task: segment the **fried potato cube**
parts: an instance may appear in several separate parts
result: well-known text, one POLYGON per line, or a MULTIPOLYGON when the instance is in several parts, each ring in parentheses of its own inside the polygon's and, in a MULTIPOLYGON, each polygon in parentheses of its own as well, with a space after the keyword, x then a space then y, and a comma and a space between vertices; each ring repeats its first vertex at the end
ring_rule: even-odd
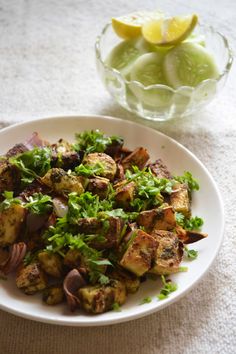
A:
POLYGON ((58 278, 60 278, 62 275, 62 262, 61 257, 57 254, 52 253, 52 252, 43 251, 39 253, 38 254, 38 259, 41 267, 45 272, 53 277, 58 278))
POLYGON ((44 290, 43 295, 43 301, 47 304, 52 306, 63 302, 65 297, 64 294, 64 292, 62 286, 52 286, 44 290))
POLYGON ((1 194, 6 190, 10 191, 14 191, 18 185, 20 181, 20 172, 17 167, 11 164, 6 160, 2 161, 0 161, 0 194, 1 194))
POLYGON ((132 231, 136 233, 136 235, 134 239, 128 247, 120 262, 121 266, 138 276, 141 276, 147 272, 151 267, 153 261, 155 257, 155 251, 158 244, 155 238, 143 231, 139 229, 132 231))
POLYGON ((141 171, 145 166, 150 157, 146 149, 142 147, 138 147, 126 157, 121 162, 124 168, 124 170, 131 169, 132 169, 132 166, 137 166, 141 171))
POLYGON ((41 179, 42 183, 43 183, 49 187, 59 194, 63 194, 67 193, 76 192, 77 194, 81 194, 85 191, 84 190, 81 177, 69 174, 67 172, 60 168, 51 168, 41 179))
POLYGON ((81 302, 81 306, 84 310, 88 312, 97 314, 99 313, 103 313, 112 309, 114 303, 121 305, 126 301, 126 289, 125 285, 121 282, 116 280, 112 280, 108 285, 102 285, 88 286, 78 289, 78 296, 81 302))
POLYGON ((87 190, 93 194, 97 195, 102 199, 106 198, 107 196, 109 185, 110 184, 109 179, 102 177, 98 177, 100 176, 89 179, 87 187, 87 190))
POLYGON ((161 159, 157 159, 154 163, 151 163, 147 165, 151 170, 152 172, 156 177, 161 179, 162 178, 171 179, 172 176, 167 167, 163 162, 161 159))
POLYGON ((9 208, 0 212, 0 246, 5 246, 10 245, 14 243, 18 237, 23 223, 25 219, 26 211, 24 207, 18 204, 12 204, 9 208))
POLYGON ((101 166, 101 171, 97 174, 100 176, 106 178, 110 180, 113 180, 116 174, 117 168, 116 164, 112 157, 104 153, 89 153, 83 160, 83 164, 87 166, 92 167, 101 166))
POLYGON ((176 226, 175 212, 174 211, 172 206, 168 206, 166 207, 160 208, 144 211, 140 213, 137 219, 137 223, 139 226, 143 226, 148 233, 152 232, 154 230, 173 230, 176 226))
POLYGON ((140 286, 140 279, 136 276, 134 274, 130 273, 123 269, 119 269, 119 268, 111 272, 109 276, 113 279, 119 280, 120 281, 125 284, 125 286, 128 294, 129 293, 133 293, 137 292, 140 286))
POLYGON ((151 234, 158 241, 158 246, 156 250, 155 259, 155 264, 149 272, 154 274, 165 275, 175 273, 179 271, 179 265, 182 260, 183 256, 183 245, 181 241, 179 241, 178 237, 172 232, 161 230, 156 230, 151 234))
POLYGON ((42 290, 43 290, 47 287, 47 283, 45 274, 40 267, 38 263, 32 263, 28 265, 19 269, 19 270, 16 277, 16 283, 17 287, 23 291, 26 294, 30 295, 42 290))
POLYGON ((117 185, 116 186, 115 198, 117 205, 124 208, 125 209, 129 209, 130 205, 130 202, 133 201, 135 195, 135 191, 136 187, 134 182, 133 181, 127 184, 123 182, 122 182, 117 185))
POLYGON ((188 188, 186 184, 181 184, 177 183, 174 187, 174 189, 170 196, 170 203, 176 212, 180 212, 186 216, 187 217, 189 216, 191 211, 190 208, 190 203, 188 191, 188 188))

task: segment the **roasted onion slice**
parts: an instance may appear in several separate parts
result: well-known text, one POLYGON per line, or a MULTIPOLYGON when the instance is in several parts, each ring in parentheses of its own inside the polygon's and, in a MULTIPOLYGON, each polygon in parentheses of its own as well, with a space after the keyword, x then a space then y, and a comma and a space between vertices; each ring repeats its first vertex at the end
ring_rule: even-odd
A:
POLYGON ((76 310, 80 305, 80 302, 78 296, 77 298, 78 289, 85 285, 86 285, 86 283, 84 279, 81 275, 79 271, 76 269, 72 269, 67 275, 64 280, 63 285, 63 290, 64 290, 69 307, 72 312, 76 310))

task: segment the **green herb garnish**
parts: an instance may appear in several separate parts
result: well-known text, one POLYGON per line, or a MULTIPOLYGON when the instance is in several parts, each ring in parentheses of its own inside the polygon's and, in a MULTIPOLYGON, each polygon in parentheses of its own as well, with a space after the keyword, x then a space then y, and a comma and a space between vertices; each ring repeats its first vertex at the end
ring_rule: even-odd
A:
POLYGON ((12 191, 4 191, 2 195, 5 197, 5 201, 4 199, 0 204, 0 211, 2 211, 10 208, 12 205, 21 204, 21 200, 17 198, 14 198, 13 195, 14 195, 12 191))
POLYGON ((89 166, 85 164, 81 164, 75 168, 75 172, 79 175, 85 176, 86 177, 97 176, 101 175, 104 171, 104 165, 101 163, 97 163, 93 166, 89 166))
POLYGON ((108 146, 115 142, 119 143, 123 143, 123 139, 121 137, 117 136, 107 136, 98 130, 92 130, 90 131, 85 131, 79 134, 76 134, 76 138, 77 142, 78 143, 74 144, 74 149, 77 151, 85 151, 85 153, 100 152, 104 152, 108 146))
POLYGON ((159 295, 157 295, 158 299, 161 300, 168 298, 169 294, 177 290, 177 284, 173 283, 169 280, 166 280, 165 276, 163 275, 162 274, 161 278, 163 285, 163 286, 160 291, 159 295))
POLYGON ((175 213, 176 219, 176 221, 178 225, 182 226, 185 230, 190 230, 188 231, 194 230, 196 231, 201 229, 201 228, 204 223, 203 219, 197 216, 189 218, 186 218, 182 213, 178 212, 175 213))
POLYGON ((32 212, 30 213, 39 214, 45 214, 51 211, 52 209, 52 199, 50 196, 42 194, 43 193, 34 193, 34 194, 28 197, 27 198, 28 204, 27 202, 24 206, 32 212))
POLYGON ((10 163, 14 165, 20 170, 21 174, 21 180, 23 184, 30 184, 36 178, 44 176, 51 167, 51 162, 52 152, 50 148, 46 147, 41 148, 37 147, 30 151, 27 151, 16 156, 11 157, 9 160, 10 163))
POLYGON ((199 185, 197 181, 192 175, 189 171, 185 171, 183 175, 181 176, 175 176, 174 179, 179 182, 182 183, 186 183, 188 185, 188 189, 191 191, 195 190, 199 190, 199 185))
POLYGON ((147 297, 145 298, 141 301, 140 305, 152 302, 152 298, 151 297, 147 297))
POLYGON ((121 310, 121 309, 120 305, 116 302, 112 305, 112 309, 117 312, 120 312, 121 310))
POLYGON ((189 250, 187 246, 184 246, 184 251, 185 251, 188 258, 192 260, 196 259, 198 256, 198 251, 197 251, 193 249, 189 250))

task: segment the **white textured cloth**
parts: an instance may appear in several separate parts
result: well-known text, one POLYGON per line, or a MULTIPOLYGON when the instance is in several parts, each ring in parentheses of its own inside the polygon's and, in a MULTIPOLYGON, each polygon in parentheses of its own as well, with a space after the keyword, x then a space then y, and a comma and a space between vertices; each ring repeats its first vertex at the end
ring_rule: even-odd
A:
POLYGON ((95 65, 94 44, 96 36, 110 17, 145 8, 152 9, 158 6, 172 14, 197 12, 202 21, 212 25, 227 36, 234 50, 236 46, 236 2, 232 0, 217 1, 213 0, 186 1, 182 0, 166 0, 162 2, 135 0, 97 1, 83 0, 0 0, 0 128, 13 123, 45 116, 53 116, 65 114, 100 114, 133 119, 153 127, 174 138, 191 150, 209 169, 219 186, 225 203, 226 225, 224 242, 217 258, 206 277, 191 292, 178 302, 155 314, 133 322, 98 328, 73 328, 42 324, 19 318, 4 312, 0 311, 0 354, 14 353, 21 354, 47 353, 68 354, 75 353, 86 354, 105 353, 178 354, 182 353, 191 354, 232 354, 236 353, 236 283, 235 279, 236 251, 236 223, 235 219, 236 179, 236 71, 234 66, 225 88, 215 101, 205 110, 185 119, 171 121, 167 123, 148 123, 123 110, 113 101, 103 87, 97 75, 95 65))

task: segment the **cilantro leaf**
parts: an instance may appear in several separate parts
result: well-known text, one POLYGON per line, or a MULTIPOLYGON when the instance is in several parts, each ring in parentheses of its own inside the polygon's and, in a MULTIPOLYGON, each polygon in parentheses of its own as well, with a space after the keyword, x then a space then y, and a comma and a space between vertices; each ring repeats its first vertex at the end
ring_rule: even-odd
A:
POLYGON ((147 297, 145 298, 141 301, 140 305, 152 302, 152 298, 151 297, 147 297))
POLYGON ((36 146, 33 150, 27 151, 20 154, 16 156, 11 157, 9 160, 10 163, 14 165, 20 170, 21 174, 21 181, 25 184, 32 183, 33 180, 41 176, 45 175, 47 171, 51 168, 51 162, 52 152, 50 148, 46 147, 41 148, 36 146))
POLYGON ((5 197, 5 201, 4 199, 0 204, 0 211, 6 210, 7 209, 11 207, 12 205, 21 204, 21 200, 17 198, 14 198, 13 196, 13 192, 11 191, 4 191, 3 196, 5 197))
POLYGON ((123 141, 122 137, 116 136, 110 136, 112 137, 107 136, 98 130, 93 130, 89 131, 85 131, 76 135, 76 139, 77 141, 75 145, 74 143, 74 148, 77 152, 82 150, 86 152, 84 153, 100 152, 104 152, 108 146, 112 144, 114 142, 122 143, 123 141))
POLYGON ((174 179, 175 180, 181 183, 185 183, 187 184, 190 191, 197 190, 199 190, 199 185, 197 181, 192 175, 189 171, 185 171, 183 175, 181 176, 175 176, 174 179))
POLYGON ((201 229, 201 228, 204 223, 203 219, 197 216, 189 218, 186 218, 182 213, 178 212, 175 213, 176 219, 176 221, 178 225, 182 226, 185 230, 190 230, 188 231, 194 230, 196 231, 201 229))
POLYGON ((93 166, 89 166, 85 164, 81 164, 75 168, 75 170, 76 174, 81 175, 86 177, 97 176, 101 175, 104 171, 104 166, 102 163, 98 162, 93 166))
POLYGON ((164 275, 161 276, 163 286, 160 291, 159 295, 157 296, 159 300, 162 300, 167 298, 170 294, 171 293, 177 290, 177 284, 173 283, 169 280, 166 280, 164 275))
POLYGON ((113 302, 112 308, 114 311, 119 312, 121 311, 121 309, 120 305, 116 302, 114 304, 113 302))
POLYGON ((184 251, 185 251, 188 258, 192 260, 196 259, 198 256, 198 251, 193 249, 189 250, 187 246, 184 246, 184 251))
POLYGON ((50 196, 42 194, 43 193, 34 193, 34 194, 28 197, 27 196, 28 203, 24 204, 25 208, 29 209, 32 213, 37 214, 45 214, 51 211, 52 209, 52 199, 50 196))

